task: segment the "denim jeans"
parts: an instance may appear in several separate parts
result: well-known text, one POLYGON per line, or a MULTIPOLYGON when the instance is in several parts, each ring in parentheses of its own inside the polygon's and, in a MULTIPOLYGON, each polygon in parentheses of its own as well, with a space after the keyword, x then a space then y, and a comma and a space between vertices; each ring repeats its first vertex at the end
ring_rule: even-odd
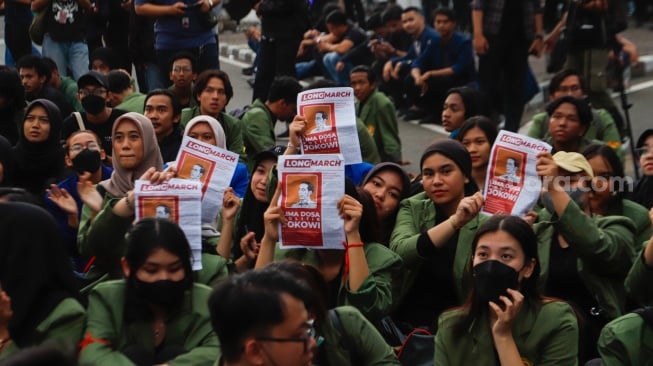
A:
POLYGON ((328 73, 328 76, 342 86, 349 86, 349 73, 352 68, 352 64, 349 62, 345 62, 344 68, 339 72, 336 71, 336 67, 337 63, 341 60, 341 56, 336 52, 328 52, 323 57, 323 62, 324 66, 328 73))
POLYGON ((74 80, 78 80, 81 76, 89 71, 89 53, 87 44, 84 42, 56 42, 46 33, 44 37, 42 52, 44 57, 48 57, 56 62, 60 75, 68 75, 67 69, 71 71, 74 80))
POLYGON ((165 88, 165 84, 163 80, 161 80, 161 72, 158 63, 150 62, 136 68, 136 74, 138 82, 140 92, 146 94, 150 91, 157 89, 165 88))

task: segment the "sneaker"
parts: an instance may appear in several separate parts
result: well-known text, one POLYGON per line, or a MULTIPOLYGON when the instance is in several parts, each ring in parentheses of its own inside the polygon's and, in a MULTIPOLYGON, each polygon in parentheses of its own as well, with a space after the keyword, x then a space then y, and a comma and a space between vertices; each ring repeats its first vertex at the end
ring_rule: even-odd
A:
POLYGON ((245 68, 244 67, 241 71, 243 75, 249 76, 253 75, 255 71, 255 67, 253 66, 245 68))

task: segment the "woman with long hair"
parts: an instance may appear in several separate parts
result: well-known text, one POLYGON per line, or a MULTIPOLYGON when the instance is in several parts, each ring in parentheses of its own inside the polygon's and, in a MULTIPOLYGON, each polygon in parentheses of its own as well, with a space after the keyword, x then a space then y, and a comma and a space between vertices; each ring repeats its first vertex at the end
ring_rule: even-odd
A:
POLYGON ((360 184, 361 187, 372 196, 379 221, 380 242, 389 246, 389 239, 395 224, 396 217, 399 207, 399 203, 404 199, 408 197, 411 185, 409 176, 401 166, 395 163, 385 162, 376 165, 370 170, 360 184))
POLYGON ((439 141, 427 147, 420 160, 423 192, 402 201, 397 216, 396 224, 390 240, 390 248, 402 257, 406 271, 402 298, 395 303, 394 320, 406 324, 411 329, 417 326, 426 326, 435 329, 437 317, 440 313, 450 307, 462 304, 470 288, 469 283, 470 279, 467 270, 468 260, 472 254, 468 245, 484 218, 478 215, 483 203, 483 198, 471 174, 472 166, 470 155, 460 142, 448 139, 439 141))
POLYGON ((48 212, 34 205, 15 202, 0 202, 0 300, 0 361, 24 348, 36 346, 47 341, 55 341, 56 348, 63 350, 75 347, 82 337, 86 315, 85 310, 78 300, 78 287, 73 275, 71 264, 63 250, 63 240, 57 224, 48 212))
POLYGON ((531 364, 536 365, 578 365, 578 326, 576 317, 570 305, 561 301, 542 297, 537 290, 540 270, 536 237, 530 225, 521 218, 515 216, 495 215, 480 226, 471 244, 473 256, 471 261, 473 283, 470 297, 462 307, 443 313, 439 320, 435 342, 434 365, 460 365, 464 364, 491 365, 531 364))
POLYGON ((449 138, 457 138, 460 128, 465 121, 470 118, 477 115, 486 116, 490 116, 491 110, 486 98, 482 92, 476 89, 469 87, 456 87, 447 91, 442 109, 441 122, 446 131, 450 133, 449 138))
POLYGON ((213 365, 220 353, 217 338, 211 327, 207 304, 210 293, 210 288, 193 282, 190 246, 183 231, 174 222, 164 219, 148 218, 137 222, 127 235, 125 256, 120 260, 125 279, 105 282, 93 288, 89 296, 88 317, 85 339, 82 343, 80 362, 102 365, 136 364, 140 365, 173 364, 213 365))
POLYGON ((488 165, 490 160, 490 156, 491 150, 498 133, 496 126, 488 117, 482 116, 475 116, 466 120, 461 127, 456 139, 462 143, 469 153, 472 161, 472 177, 481 191, 484 188, 488 165))
POLYGON ((401 258, 378 242, 376 228, 378 221, 372 197, 364 190, 349 184, 349 188, 338 202, 339 216, 343 220, 346 239, 343 250, 331 249, 318 250, 300 249, 277 249, 279 224, 286 220, 282 208, 277 205, 281 185, 279 185, 264 216, 265 230, 255 268, 261 268, 275 260, 292 259, 312 265, 317 268, 329 285, 329 297, 327 301, 328 308, 344 305, 351 305, 357 308, 373 323, 389 313, 399 292, 401 273, 401 258))
POLYGON ((589 209, 592 215, 611 216, 624 216, 630 218, 636 226, 635 239, 635 246, 643 243, 651 237, 651 223, 648 216, 648 210, 641 205, 625 198, 625 194, 631 186, 625 176, 623 166, 615 151, 607 145, 594 144, 586 148, 582 153, 587 160, 593 171, 594 177, 591 183, 591 190, 588 196, 589 209))

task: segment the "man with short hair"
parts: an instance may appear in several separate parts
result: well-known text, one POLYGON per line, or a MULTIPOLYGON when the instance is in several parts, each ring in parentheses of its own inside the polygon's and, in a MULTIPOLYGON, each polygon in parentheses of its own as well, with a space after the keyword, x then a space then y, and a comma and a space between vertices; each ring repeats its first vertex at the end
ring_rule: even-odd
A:
POLYGON ((411 72, 412 80, 408 77, 406 87, 407 95, 409 100, 416 100, 417 107, 425 111, 430 118, 422 121, 434 123, 440 120, 442 112, 442 106, 448 90, 454 87, 464 86, 473 82, 475 75, 475 64, 472 43, 469 37, 455 31, 456 27, 456 17, 454 11, 448 8, 437 8, 434 13, 434 26, 436 31, 440 36, 440 42, 434 42, 411 64, 411 72))
POLYGON ((156 218, 167 219, 171 219, 171 212, 170 207, 164 204, 157 204, 155 212, 156 218))
MULTIPOLYGON (((569 95, 588 102, 586 84, 584 77, 578 71, 571 69, 563 69, 554 75, 551 79, 549 85, 549 96, 550 102, 565 95, 569 95)), ((605 109, 598 109, 592 108, 592 120, 584 136, 587 140, 599 140, 604 142, 617 151, 621 145, 619 130, 610 113, 605 109)), ((544 140, 550 138, 548 131, 549 119, 545 111, 533 116, 533 122, 527 133, 528 136, 544 140)))
POLYGON ((160 151, 164 162, 175 161, 183 138, 183 132, 180 127, 180 121, 182 108, 176 96, 170 90, 164 89, 156 89, 149 92, 145 99, 144 115, 150 119, 153 125, 160 151))
POLYGON ((392 102, 388 97, 377 89, 376 75, 368 66, 360 65, 353 68, 350 75, 350 82, 357 100, 356 105, 356 116, 361 119, 374 139, 378 150, 381 156, 382 161, 386 161, 398 163, 402 163, 402 157, 401 142, 399 137, 396 111, 392 102))
POLYGON ((41 60, 48 70, 51 76, 49 83, 49 85, 58 90, 64 97, 69 104, 73 106, 74 110, 80 112, 84 110, 77 96, 78 89, 77 84, 73 79, 67 76, 61 76, 61 75, 55 62, 51 59, 47 57, 43 57, 41 60))
POLYGON ((130 75, 125 70, 112 70, 107 75, 109 95, 109 104, 114 107, 129 112, 134 112, 143 114, 144 108, 145 94, 139 92, 135 92, 130 75))
POLYGON ((170 74, 170 79, 173 83, 168 89, 172 91, 178 98, 183 108, 192 108, 198 105, 192 94, 193 83, 197 76, 195 69, 196 60, 192 54, 186 52, 182 52, 173 56, 170 74))
POLYGON ((314 333, 313 322, 309 317, 307 306, 312 300, 313 295, 310 289, 287 273, 267 268, 258 270, 232 276, 223 281, 213 290, 208 303, 213 328, 219 338, 222 354, 219 364, 226 366, 273 366, 277 365, 290 366, 312 365, 316 344, 314 333))
POLYGON ((246 157, 243 140, 243 129, 241 121, 225 112, 225 108, 233 96, 233 88, 228 75, 224 71, 218 70, 206 70, 198 76, 193 89, 193 96, 199 104, 195 108, 183 108, 181 120, 182 127, 192 118, 199 115, 207 115, 217 119, 222 126, 226 137, 227 149, 240 155, 241 161, 245 161, 246 157))
POLYGON ((312 209, 317 207, 317 203, 311 199, 311 197, 314 191, 314 187, 312 183, 308 181, 303 181, 299 183, 298 191, 298 195, 299 201, 293 204, 292 204, 291 208, 308 208, 312 209))
POLYGON ((100 138, 102 147, 107 155, 104 163, 111 164, 112 146, 111 136, 113 124, 118 117, 127 112, 116 108, 111 108, 107 104, 110 99, 110 93, 108 90, 108 81, 106 76, 96 71, 90 71, 80 77, 77 83, 79 88, 78 97, 84 109, 79 115, 79 121, 76 115, 72 115, 64 119, 62 130, 62 138, 66 139, 75 131, 82 129, 90 130, 97 134, 100 138))
POLYGON ((206 170, 204 166, 200 164, 194 164, 191 169, 189 179, 192 180, 197 181, 201 181, 202 176, 205 174, 205 170, 206 170))
POLYGON ((517 173, 519 167, 519 163, 517 159, 513 157, 507 157, 505 165, 505 174, 499 176, 498 178, 504 180, 515 183, 519 183, 520 179, 517 173))
MULTIPOLYGON (((406 77, 413 78, 410 74, 411 65, 417 57, 432 44, 436 44, 440 42, 440 37, 436 31, 425 23, 424 15, 419 8, 413 7, 406 7, 402 13, 402 24, 404 31, 410 35, 412 39, 412 43, 405 56, 392 58, 384 64, 383 73, 383 79, 388 85, 389 90, 393 90, 392 97, 396 104, 401 108, 408 107, 414 102, 406 99, 404 87, 406 77)), ((413 119, 423 116, 418 111, 417 107, 413 105, 411 111, 406 118, 413 119)))
POLYGON ((320 52, 324 52, 323 61, 324 66, 327 72, 326 76, 342 85, 349 85, 349 73, 355 60, 352 57, 353 51, 359 45, 367 42, 367 36, 364 31, 349 21, 346 14, 343 11, 335 10, 328 14, 325 21, 329 33, 329 37, 325 37, 326 41, 318 37, 317 48, 320 52))
POLYGON ((46 99, 51 101, 57 106, 64 117, 68 116, 73 112, 73 108, 65 99, 64 95, 48 84, 51 76, 48 69, 39 56, 31 55, 27 55, 18 60, 17 66, 19 73, 25 92, 25 98, 27 102, 37 99, 46 99))
POLYGON ((277 120, 289 121, 294 115, 296 110, 297 95, 301 91, 302 87, 296 79, 289 76, 282 76, 275 79, 270 88, 267 99, 264 103, 260 98, 255 100, 250 107, 241 118, 244 129, 243 137, 246 151, 249 161, 253 162, 256 155, 262 151, 268 149, 276 144, 274 128, 277 120))

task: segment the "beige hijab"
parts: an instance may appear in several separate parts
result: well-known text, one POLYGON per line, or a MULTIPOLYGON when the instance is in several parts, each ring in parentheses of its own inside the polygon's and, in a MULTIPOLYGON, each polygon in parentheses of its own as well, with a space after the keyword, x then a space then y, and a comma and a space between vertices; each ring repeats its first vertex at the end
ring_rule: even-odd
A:
POLYGON ((191 119, 186 125, 184 133, 185 136, 188 135, 193 126, 198 123, 203 122, 207 122, 213 131, 216 141, 216 146, 226 150, 226 137, 223 129, 220 123, 214 118, 210 116, 204 115, 200 115, 191 119))
POLYGON ((114 169, 110 178, 99 183, 111 194, 116 197, 124 196, 130 190, 134 188, 134 181, 138 179, 151 167, 155 167, 157 171, 162 170, 163 162, 152 123, 149 119, 141 114, 133 112, 129 112, 117 118, 112 129, 112 142, 115 137, 116 130, 121 121, 126 120, 134 121, 141 135, 143 142, 143 158, 139 165, 133 169, 126 169, 121 166, 116 155, 118 153, 115 149, 112 159, 114 169))

